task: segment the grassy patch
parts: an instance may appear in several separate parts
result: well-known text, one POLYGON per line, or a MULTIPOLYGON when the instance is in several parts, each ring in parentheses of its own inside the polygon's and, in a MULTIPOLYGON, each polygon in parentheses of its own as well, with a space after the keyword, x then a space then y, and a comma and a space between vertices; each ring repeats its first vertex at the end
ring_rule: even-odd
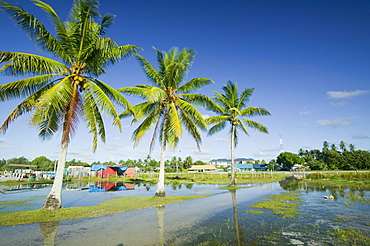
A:
POLYGON ((348 221, 348 219, 339 217, 337 218, 332 219, 332 221, 339 222, 343 222, 348 221))
POLYGON ((275 214, 283 215, 283 218, 288 218, 295 217, 298 213, 297 206, 300 205, 300 198, 298 197, 300 192, 282 192, 281 194, 277 195, 270 195, 266 196, 271 200, 265 200, 251 206, 249 207, 253 208, 264 209, 268 209, 272 210, 272 213, 275 214))
POLYGON ((171 204, 209 196, 211 195, 196 195, 192 196, 167 196, 162 198, 156 197, 119 197, 112 200, 103 202, 95 206, 79 207, 72 207, 62 208, 56 211, 34 210, 0 213, 0 226, 9 226, 14 225, 36 223, 43 222, 56 221, 88 217, 96 217, 105 215, 118 213, 126 211, 171 204))
POLYGON ((263 214, 263 211, 255 210, 246 210, 247 213, 258 214, 263 214))
POLYGON ((337 240, 338 245, 370 245, 370 241, 369 234, 365 232, 359 231, 361 230, 355 230, 350 228, 346 228, 343 230, 337 229, 332 233, 331 233, 337 240))
POLYGON ((26 200, 21 201, 0 201, 0 206, 21 206, 30 204, 27 202, 30 200, 26 200))

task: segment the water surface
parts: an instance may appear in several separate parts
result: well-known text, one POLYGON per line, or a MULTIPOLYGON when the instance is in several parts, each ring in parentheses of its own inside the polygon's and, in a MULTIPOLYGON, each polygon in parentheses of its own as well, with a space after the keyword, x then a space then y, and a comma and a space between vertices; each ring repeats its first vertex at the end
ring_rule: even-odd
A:
MULTIPOLYGON (((0 227, 0 245, 79 245, 238 245, 339 245, 338 232, 352 230, 359 235, 370 238, 370 192, 366 190, 341 189, 337 190, 330 188, 299 185, 293 180, 277 183, 248 185, 247 188, 231 191, 218 189, 220 185, 166 185, 166 195, 214 194, 213 196, 160 207, 143 209, 93 218, 76 219, 57 222, 43 223, 4 227, 0 227), (298 206, 299 214, 293 218, 284 218, 280 215, 270 213, 270 209, 261 214, 250 213, 250 206, 264 199, 268 199, 268 195, 278 194, 300 190, 301 205, 298 206), (332 194, 335 200, 328 200, 323 197, 332 194)), ((153 196, 157 187, 148 185, 136 185, 133 189, 121 188, 117 187, 112 189, 100 184, 94 191, 93 184, 81 184, 67 187, 63 191, 63 207, 92 205, 119 196, 153 196)), ((23 191, 10 191, 0 195, 0 201, 25 198, 29 199, 29 204, 10 208, 6 205, 0 212, 24 209, 38 209, 51 188, 48 187, 23 191)), ((341 245, 367 245, 365 240, 355 242, 356 238, 349 241, 340 241, 341 245)))

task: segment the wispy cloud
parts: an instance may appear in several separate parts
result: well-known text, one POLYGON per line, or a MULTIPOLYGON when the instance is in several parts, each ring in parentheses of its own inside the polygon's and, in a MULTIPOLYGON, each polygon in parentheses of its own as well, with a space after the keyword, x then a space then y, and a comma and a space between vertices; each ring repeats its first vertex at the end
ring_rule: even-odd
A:
POLYGON ((333 103, 335 102, 331 102, 329 103, 333 106, 340 106, 338 107, 344 106, 349 104, 348 101, 339 101, 341 102, 333 103))
POLYGON ((317 120, 317 122, 320 126, 327 127, 335 128, 343 126, 349 126, 353 124, 352 120, 344 119, 328 120, 324 119, 322 120, 317 120))
POLYGON ((229 143, 229 139, 225 138, 216 138, 215 141, 220 142, 224 142, 229 143))
POLYGON ((301 110, 300 115, 312 115, 310 114, 314 113, 313 107, 312 106, 308 106, 306 107, 305 107, 301 110))
POLYGON ((3 148, 6 149, 4 148, 8 149, 12 149, 15 147, 8 145, 0 145, 0 148, 3 148))
POLYGON ((331 99, 341 99, 350 98, 358 96, 365 94, 369 94, 370 92, 370 90, 356 90, 354 91, 328 91, 327 94, 331 99))
POLYGON ((363 134, 354 134, 353 136, 352 134, 352 139, 370 139, 370 137, 363 134))
POLYGON ((4 138, 0 138, 0 143, 4 143, 5 141, 5 139, 4 138))
POLYGON ((197 149, 193 149, 191 152, 192 154, 197 155, 203 155, 201 156, 206 155, 212 155, 214 154, 210 151, 205 149, 201 149, 201 151, 200 151, 197 149))
POLYGON ((260 149, 260 151, 265 152, 273 152, 280 151, 280 148, 278 147, 274 148, 268 149, 260 149))

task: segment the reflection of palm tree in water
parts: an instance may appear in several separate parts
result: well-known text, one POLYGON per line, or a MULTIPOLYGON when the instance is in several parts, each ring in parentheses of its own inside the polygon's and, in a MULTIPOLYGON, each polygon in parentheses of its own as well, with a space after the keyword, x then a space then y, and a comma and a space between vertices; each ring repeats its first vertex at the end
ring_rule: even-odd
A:
POLYGON ((160 205, 156 207, 157 216, 158 220, 158 224, 159 240, 159 245, 161 246, 165 245, 164 234, 164 213, 165 207, 164 205, 160 205))
POLYGON ((44 239, 44 245, 47 246, 54 246, 56 243, 56 237, 58 229, 59 223, 59 221, 52 221, 50 222, 45 222, 39 223, 41 233, 44 239))
POLYGON ((238 213, 237 208, 236 193, 236 189, 229 189, 229 190, 231 194, 233 205, 234 220, 235 226, 235 245, 239 246, 244 245, 244 242, 242 229, 239 225, 238 213))

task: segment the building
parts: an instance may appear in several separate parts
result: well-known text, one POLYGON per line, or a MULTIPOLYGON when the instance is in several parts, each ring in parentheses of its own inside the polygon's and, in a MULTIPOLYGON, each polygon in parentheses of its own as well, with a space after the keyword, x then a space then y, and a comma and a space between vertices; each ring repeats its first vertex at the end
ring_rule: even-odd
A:
POLYGON ((78 166, 69 166, 67 169, 67 175, 74 178, 87 177, 90 175, 90 171, 91 169, 90 167, 78 166))
POLYGON ((268 169, 268 164, 253 164, 253 166, 256 172, 257 171, 267 171, 268 169))
MULTIPOLYGON (((218 168, 225 168, 231 165, 231 159, 211 159, 213 160, 209 161, 209 164, 216 166, 218 168)), ((234 158, 235 164, 243 164, 252 163, 252 165, 255 161, 254 159, 248 158, 234 158)))
POLYGON ((188 169, 188 172, 216 172, 217 170, 217 168, 213 165, 192 165, 192 167, 188 169))
MULTIPOLYGON (((235 169, 236 172, 253 171, 267 171, 267 168, 268 164, 255 164, 247 163, 245 164, 236 164, 235 169)), ((228 172, 231 172, 231 167, 228 167, 228 172)))
POLYGON ((91 168, 93 178, 94 177, 105 178, 109 178, 113 175, 116 175, 117 177, 121 176, 130 177, 135 177, 135 168, 133 167, 116 166, 100 165, 94 165, 91 168))

